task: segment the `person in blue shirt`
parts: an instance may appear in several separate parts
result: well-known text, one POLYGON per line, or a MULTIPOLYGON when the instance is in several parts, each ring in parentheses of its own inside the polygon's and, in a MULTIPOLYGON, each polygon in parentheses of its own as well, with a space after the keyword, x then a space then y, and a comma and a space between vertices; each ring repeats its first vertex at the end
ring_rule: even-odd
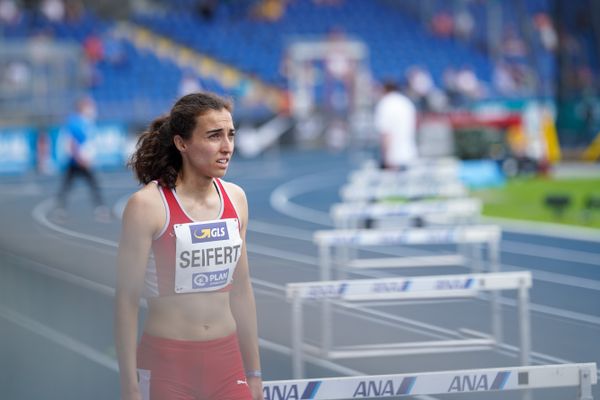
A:
POLYGON ((58 195, 58 215, 60 219, 66 217, 66 208, 67 198, 72 188, 75 178, 82 178, 90 188, 93 202, 95 207, 93 212, 97 220, 107 220, 111 217, 108 209, 104 204, 96 176, 93 169, 93 145, 91 135, 94 128, 96 113, 96 106, 94 100, 90 97, 86 96, 78 100, 76 104, 76 109, 74 113, 68 117, 64 131, 68 135, 67 144, 67 152, 68 156, 67 163, 63 179, 58 195))

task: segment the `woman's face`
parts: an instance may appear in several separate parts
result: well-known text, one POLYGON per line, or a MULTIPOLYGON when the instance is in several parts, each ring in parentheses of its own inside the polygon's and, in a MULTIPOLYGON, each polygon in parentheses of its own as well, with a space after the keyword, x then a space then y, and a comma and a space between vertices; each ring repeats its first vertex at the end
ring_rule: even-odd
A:
POLYGON ((192 173, 210 177, 221 177, 225 175, 234 150, 234 140, 235 130, 230 112, 226 108, 218 111, 211 110, 196 118, 196 126, 190 139, 184 141, 181 137, 176 136, 175 142, 183 158, 183 163, 184 173, 188 171, 184 169, 190 169, 192 173))

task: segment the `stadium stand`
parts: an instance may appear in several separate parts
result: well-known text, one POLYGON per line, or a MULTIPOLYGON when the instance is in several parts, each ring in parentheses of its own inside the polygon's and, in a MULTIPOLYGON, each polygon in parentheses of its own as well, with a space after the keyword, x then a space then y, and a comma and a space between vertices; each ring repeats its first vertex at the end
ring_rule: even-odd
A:
MULTIPOLYGON (((227 1, 214 2, 214 8, 201 8, 202 2, 192 0, 164 1, 155 0, 151 8, 133 10, 128 23, 183 48, 239 71, 242 77, 232 84, 221 77, 198 74, 198 78, 204 88, 239 99, 245 96, 252 81, 282 90, 288 86, 283 66, 286 48, 290 41, 300 37, 325 37, 335 31, 363 41, 369 47, 371 72, 376 82, 387 78, 404 79, 408 71, 415 66, 425 67, 437 88, 446 89, 445 76, 450 69, 468 67, 482 84, 484 99, 506 99, 506 93, 501 93, 495 85, 494 76, 497 66, 489 56, 486 42, 490 23, 488 3, 476 1, 448 2, 437 0, 425 2, 413 0, 398 2, 384 0, 368 1, 353 0, 269 2, 282 5, 270 14, 260 7, 267 3, 261 0, 227 1), (441 24, 458 24, 461 11, 469 16, 467 26, 468 34, 444 34, 431 29, 438 15, 450 17, 441 19, 441 24)), ((94 44, 90 38, 100 39, 103 53, 88 72, 89 90, 99 103, 100 119, 120 121, 131 124, 146 123, 150 117, 166 109, 177 95, 177 88, 186 70, 174 59, 157 54, 153 49, 142 49, 130 38, 114 38, 119 23, 108 18, 100 18, 90 7, 76 20, 51 21, 30 10, 22 10, 22 16, 15 22, 1 24, 0 33, 4 40, 28 39, 38 35, 47 35, 50 40, 74 41, 84 48, 94 44), (110 59, 116 54, 119 60, 110 59)), ((526 0, 515 2, 496 2, 502 21, 501 40, 509 40, 512 31, 517 47, 520 40, 527 50, 523 53, 504 54, 504 58, 518 65, 536 64, 537 75, 520 71, 528 79, 538 80, 542 89, 517 92, 508 98, 520 98, 554 94, 558 61, 552 49, 545 48, 540 38, 540 28, 556 10, 551 0, 526 0)), ((577 74, 573 79, 597 79, 600 69, 598 57, 598 41, 585 16, 588 0, 575 0, 559 11, 564 13, 565 29, 580 46, 576 53, 569 56, 577 74)), ((248 117, 258 114, 262 121, 282 109, 272 102, 247 105, 239 101, 238 115, 248 117)), ((584 136, 570 142, 590 142, 598 131, 591 127, 584 136)))

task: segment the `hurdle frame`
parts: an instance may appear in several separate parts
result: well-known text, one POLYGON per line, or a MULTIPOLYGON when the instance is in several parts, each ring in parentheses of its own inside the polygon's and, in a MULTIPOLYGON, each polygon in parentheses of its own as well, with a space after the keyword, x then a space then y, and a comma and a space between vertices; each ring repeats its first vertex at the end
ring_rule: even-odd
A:
POLYGON ((461 164, 461 160, 455 157, 434 157, 432 158, 420 158, 413 160, 407 165, 407 169, 403 171, 386 169, 382 169, 379 164, 379 161, 372 159, 366 160, 356 169, 349 174, 349 181, 372 179, 376 179, 380 176, 392 176, 410 173, 435 170, 450 169, 454 169, 458 172, 461 164))
POLYGON ((427 276, 416 277, 368 279, 291 283, 286 285, 287 300, 292 302, 292 358, 294 378, 298 379, 304 376, 304 365, 303 352, 335 359, 373 356, 451 352, 469 350, 486 350, 501 342, 502 338, 497 325, 501 317, 499 309, 492 309, 499 315, 492 315, 492 336, 467 339, 398 343, 389 343, 378 345, 367 345, 347 346, 342 350, 332 347, 332 333, 331 308, 322 311, 321 347, 313 346, 304 343, 303 302, 319 300, 331 306, 331 301, 360 302, 378 300, 395 300, 474 297, 481 291, 518 290, 519 332, 521 351, 521 364, 526 365, 530 363, 531 339, 528 289, 533 285, 530 271, 519 272, 502 272, 479 274, 427 276))
POLYGON ((350 172, 348 176, 348 182, 351 184, 359 184, 368 186, 372 186, 382 184, 396 184, 410 182, 415 180, 426 179, 437 181, 452 179, 458 180, 460 173, 460 165, 457 161, 456 163, 449 163, 431 166, 421 165, 414 165, 410 166, 405 170, 399 171, 382 169, 378 167, 371 169, 360 169, 350 172))
POLYGON ((280 400, 291 398, 321 400, 339 400, 351 398, 382 398, 427 395, 439 395, 451 393, 475 393, 503 391, 530 391, 535 389, 569 387, 577 387, 576 400, 593 400, 592 385, 597 385, 597 367, 595 362, 587 363, 559 364, 443 371, 329 378, 268 381, 263 382, 263 393, 265 400, 280 400), (379 393, 377 397, 371 396, 376 389, 379 393))
POLYGON ((365 202, 395 197, 410 199, 415 199, 427 197, 442 197, 447 198, 464 197, 468 195, 467 187, 462 183, 457 181, 443 184, 437 184, 433 183, 425 184, 421 183, 404 186, 392 186, 380 185, 368 187, 356 184, 346 184, 338 191, 343 202, 365 202))
POLYGON ((401 217, 406 218, 422 217, 446 215, 450 217, 452 223, 476 223, 481 215, 482 205, 482 200, 475 198, 455 198, 453 199, 414 201, 415 202, 397 204, 391 203, 338 203, 333 205, 330 209, 330 214, 337 229, 357 229, 366 227, 361 223, 368 219, 379 220, 387 218, 401 217))
MULTIPOLYGON (((464 264, 464 255, 446 255, 384 258, 351 258, 349 246, 373 247, 391 245, 405 245, 456 244, 459 248, 466 246, 487 245, 487 253, 490 273, 499 271, 499 254, 501 234, 501 228, 496 225, 460 225, 451 227, 436 227, 388 229, 384 230, 360 229, 345 229, 319 230, 313 233, 313 242, 318 246, 318 254, 320 274, 320 280, 324 281, 334 279, 332 272, 332 264, 341 265, 350 269, 380 268, 428 267, 464 264), (342 254, 333 250, 339 250, 344 247, 346 252, 342 254), (424 259, 431 260, 425 263, 424 259)), ((477 273, 484 271, 479 248, 475 249, 470 271, 477 273)))

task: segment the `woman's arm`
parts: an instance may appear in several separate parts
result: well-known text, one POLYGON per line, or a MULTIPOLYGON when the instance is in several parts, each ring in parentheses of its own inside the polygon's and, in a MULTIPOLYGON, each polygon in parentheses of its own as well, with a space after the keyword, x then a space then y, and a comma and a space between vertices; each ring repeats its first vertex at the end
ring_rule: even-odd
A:
POLYGON ((136 349, 137 345, 139 304, 144 281, 144 276, 154 233, 152 213, 153 209, 149 196, 148 187, 132 195, 123 214, 122 232, 119 245, 117 271, 117 283, 115 303, 115 343, 120 372, 121 396, 122 400, 141 400, 137 377, 136 349))
MULTIPOLYGON (((236 268, 233 282, 233 286, 230 297, 232 312, 237 324, 237 333, 244 365, 245 371, 261 371, 260 358, 258 344, 258 333, 255 300, 250 278, 248 261, 246 247, 246 229, 248 221, 248 208, 246 198, 244 193, 240 188, 236 186, 234 191, 235 203, 241 222, 241 235, 244 242, 241 255, 236 268)), ((262 380, 260 376, 247 376, 247 381, 252 393, 254 400, 263 400, 262 385, 262 380)))

